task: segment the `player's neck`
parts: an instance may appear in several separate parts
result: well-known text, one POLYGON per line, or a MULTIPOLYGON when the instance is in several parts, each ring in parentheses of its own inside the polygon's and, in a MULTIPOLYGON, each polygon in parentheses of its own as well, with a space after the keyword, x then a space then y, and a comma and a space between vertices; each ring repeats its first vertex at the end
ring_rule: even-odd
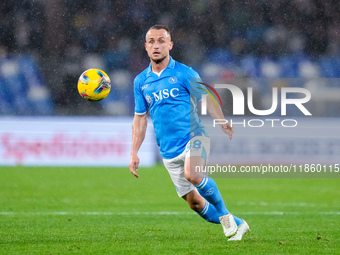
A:
POLYGON ((159 73, 163 71, 168 65, 170 61, 170 56, 167 56, 164 60, 158 63, 155 62, 151 60, 152 70, 154 72, 159 73))

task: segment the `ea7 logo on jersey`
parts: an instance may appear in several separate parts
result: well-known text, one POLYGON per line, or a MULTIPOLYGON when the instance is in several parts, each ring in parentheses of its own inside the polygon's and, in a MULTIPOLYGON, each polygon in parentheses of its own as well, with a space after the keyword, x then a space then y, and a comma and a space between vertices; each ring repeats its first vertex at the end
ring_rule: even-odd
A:
POLYGON ((175 97, 179 96, 179 89, 177 88, 172 88, 169 92, 169 89, 164 89, 159 91, 158 93, 154 92, 152 93, 156 102, 160 100, 165 99, 171 97, 175 98, 175 97))
POLYGON ((143 90, 147 88, 148 88, 149 84, 147 84, 143 86, 142 87, 141 89, 143 90))

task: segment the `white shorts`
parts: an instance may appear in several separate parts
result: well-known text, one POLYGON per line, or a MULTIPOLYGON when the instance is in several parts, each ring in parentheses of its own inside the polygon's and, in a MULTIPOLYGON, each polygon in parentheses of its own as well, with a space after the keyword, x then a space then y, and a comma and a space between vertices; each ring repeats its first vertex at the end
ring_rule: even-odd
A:
POLYGON ((196 136, 191 139, 186 146, 186 148, 181 154, 174 158, 170 159, 163 159, 164 166, 166 167, 174 184, 179 197, 181 197, 187 194, 196 187, 186 179, 184 175, 184 165, 185 161, 188 157, 195 156, 199 156, 205 159, 206 163, 210 152, 210 138, 203 136, 196 136))

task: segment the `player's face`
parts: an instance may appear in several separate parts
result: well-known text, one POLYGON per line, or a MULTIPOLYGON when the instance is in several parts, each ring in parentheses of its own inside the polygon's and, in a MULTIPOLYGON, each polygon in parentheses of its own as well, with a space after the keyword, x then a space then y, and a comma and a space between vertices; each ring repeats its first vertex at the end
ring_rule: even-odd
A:
POLYGON ((172 49, 173 43, 171 40, 169 33, 165 30, 163 29, 155 30, 157 29, 152 29, 147 32, 146 37, 145 48, 147 52, 150 59, 156 63, 159 63, 169 56, 169 51, 172 49))

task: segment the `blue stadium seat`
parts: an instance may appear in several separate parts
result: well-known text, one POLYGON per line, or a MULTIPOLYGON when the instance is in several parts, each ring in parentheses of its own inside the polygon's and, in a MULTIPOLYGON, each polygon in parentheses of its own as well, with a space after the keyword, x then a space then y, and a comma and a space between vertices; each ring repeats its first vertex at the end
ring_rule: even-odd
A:
POLYGON ((233 65, 233 57, 231 53, 228 50, 220 48, 216 48, 209 51, 206 56, 206 60, 209 62, 210 62, 223 65, 225 67, 231 67, 229 66, 233 65))
POLYGON ((106 52, 104 55, 104 59, 109 70, 110 69, 115 69, 128 68, 129 59, 130 55, 129 56, 129 51, 125 50, 118 50, 114 51, 106 52))
POLYGON ((334 57, 322 56, 319 62, 321 71, 321 77, 326 78, 340 78, 340 66, 339 68, 340 60, 337 58, 334 57))
POLYGON ((20 62, 22 75, 24 79, 24 83, 26 84, 26 97, 29 101, 32 108, 32 114, 41 115, 51 115, 54 113, 53 104, 49 94, 41 76, 39 69, 35 61, 31 57, 23 56, 19 58, 20 62))
POLYGON ((1 88, 0 97, 1 102, 0 105, 0 113, 3 114, 26 115, 49 115, 53 114, 54 110, 53 104, 41 77, 41 75, 35 62, 31 57, 25 56, 14 57, 13 58, 0 61, 0 65, 2 72, 0 75, 0 84, 1 88), (40 92, 45 91, 45 94, 40 92))
POLYGON ((14 110, 12 106, 11 105, 12 97, 10 97, 6 86, 5 85, 4 81, 0 76, 0 114, 5 115, 10 115, 14 114, 14 110))
POLYGON ((280 58, 279 58, 278 62, 281 67, 281 77, 284 78, 298 78, 299 76, 299 71, 298 73, 299 65, 299 58, 295 55, 290 55, 288 56, 284 56, 280 58))
POLYGON ((267 57, 265 57, 261 59, 260 66, 260 73, 261 77, 268 78, 274 78, 281 77, 281 73, 282 73, 281 67, 276 59, 271 58, 267 57))
POLYGON ((122 69, 116 69, 108 74, 111 79, 111 90, 109 94, 101 103, 106 113, 113 115, 130 115, 134 113, 134 99, 132 87, 133 87, 133 77, 129 71, 122 69))
POLYGON ((260 77, 260 62, 259 58, 252 55, 247 55, 241 59, 240 62, 240 67, 245 73, 248 77, 252 78, 256 78, 260 77))

